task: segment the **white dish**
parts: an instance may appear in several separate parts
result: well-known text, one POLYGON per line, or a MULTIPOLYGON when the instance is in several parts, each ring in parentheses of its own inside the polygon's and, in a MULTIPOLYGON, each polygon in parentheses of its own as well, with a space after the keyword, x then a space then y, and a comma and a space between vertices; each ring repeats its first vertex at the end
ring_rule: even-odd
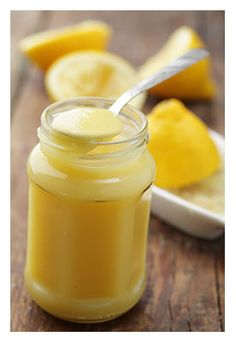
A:
MULTIPOLYGON (((218 214, 192 203, 168 191, 154 185, 152 189, 152 200, 151 209, 152 213, 174 226, 185 232, 198 237, 206 239, 214 239, 220 236, 224 231, 225 220, 223 215, 218 214)), ((217 146, 222 159, 224 159, 224 147, 225 145, 223 136, 222 136, 214 131, 210 130, 210 134, 217 146)))

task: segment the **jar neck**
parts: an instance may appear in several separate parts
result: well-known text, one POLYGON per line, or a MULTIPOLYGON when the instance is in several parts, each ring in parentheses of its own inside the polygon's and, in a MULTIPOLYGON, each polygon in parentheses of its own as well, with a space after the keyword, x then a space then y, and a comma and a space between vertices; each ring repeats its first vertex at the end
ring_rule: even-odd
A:
POLYGON ((56 116, 60 113, 79 107, 91 107, 108 109, 114 101, 102 98, 86 98, 77 98, 66 101, 55 103, 46 108, 41 117, 41 125, 38 131, 41 149, 46 156, 50 159, 58 159, 75 164, 83 164, 87 166, 95 164, 98 166, 117 161, 125 160, 136 157, 142 153, 145 149, 148 137, 147 122, 146 118, 143 113, 130 106, 125 106, 119 116, 124 123, 124 134, 116 138, 109 141, 92 141, 84 143, 78 139, 67 135, 58 133, 53 130, 52 123, 56 116))

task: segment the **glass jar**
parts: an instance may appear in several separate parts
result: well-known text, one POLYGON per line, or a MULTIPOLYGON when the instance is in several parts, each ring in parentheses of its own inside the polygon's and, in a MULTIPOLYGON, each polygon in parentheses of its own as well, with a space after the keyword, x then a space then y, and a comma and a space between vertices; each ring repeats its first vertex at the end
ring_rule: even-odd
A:
POLYGON ((64 135, 59 137, 52 128, 52 121, 59 112, 83 106, 107 108, 112 104, 111 100, 100 98, 78 98, 53 104, 44 111, 41 118, 41 126, 38 130, 39 144, 34 147, 28 160, 29 194, 27 254, 25 272, 25 283, 32 297, 39 306, 55 316, 69 321, 86 322, 96 322, 109 320, 120 315, 128 310, 138 302, 145 288, 145 267, 147 236, 150 209, 151 189, 155 171, 154 162, 146 147, 148 134, 146 118, 141 112, 127 105, 119 116, 124 123, 124 134, 114 140, 98 142, 87 152, 75 139, 64 135))

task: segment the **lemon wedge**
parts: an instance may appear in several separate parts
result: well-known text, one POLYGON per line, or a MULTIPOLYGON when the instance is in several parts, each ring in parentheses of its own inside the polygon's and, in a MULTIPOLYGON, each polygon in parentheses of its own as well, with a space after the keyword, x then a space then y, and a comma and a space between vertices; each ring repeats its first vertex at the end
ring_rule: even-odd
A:
MULTIPOLYGON (((201 61, 198 62, 192 66, 169 79, 154 87, 150 91, 151 93, 161 97, 176 97, 182 99, 211 99, 215 93, 215 85, 210 74, 211 64, 211 60, 209 56, 201 61)), ((159 70, 176 58, 192 49, 205 47, 205 45, 196 32, 189 27, 184 26, 177 29, 169 38, 166 43, 158 53, 150 58, 145 64, 140 67, 140 73, 142 78, 146 77, 159 70)))
MULTIPOLYGON (((139 81, 139 75, 135 68, 128 62, 119 56, 103 51, 82 51, 68 54, 55 61, 46 73, 45 84, 50 97, 55 101, 81 96, 93 96, 111 98, 117 98, 130 87, 139 81)), ((141 94, 129 103, 139 108, 142 107, 146 98, 146 94, 141 94)))
POLYGON ((25 55, 35 64, 41 69, 45 71, 56 59, 65 54, 71 52, 78 50, 85 50, 89 49, 98 50, 105 50, 111 35, 111 30, 110 26, 100 21, 87 20, 76 25, 53 30, 50 30, 33 34, 27 37, 20 42, 20 48, 25 55))
POLYGON ((209 134, 206 126, 198 117, 185 107, 183 103, 176 99, 164 100, 156 106, 148 116, 150 136, 150 141, 147 146, 153 156, 156 163, 156 178, 154 183, 158 186, 165 188, 178 188, 192 184, 209 176, 215 172, 219 167, 220 163, 220 159, 218 151, 212 139, 209 134))

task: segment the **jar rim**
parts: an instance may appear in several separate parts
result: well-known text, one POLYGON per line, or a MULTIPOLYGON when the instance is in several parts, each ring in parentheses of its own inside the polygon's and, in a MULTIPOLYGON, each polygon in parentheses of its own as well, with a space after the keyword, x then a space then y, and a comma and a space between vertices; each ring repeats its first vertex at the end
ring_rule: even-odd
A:
MULTIPOLYGON (((55 133, 51 125, 52 120, 52 116, 61 112, 67 110, 71 109, 77 106, 90 106, 100 108, 108 108, 112 105, 115 100, 102 97, 77 97, 55 102, 46 107, 42 113, 41 118, 41 126, 38 131, 39 140, 43 140, 45 144, 46 143, 62 150, 66 150, 63 147, 56 143, 50 141, 50 136, 53 136, 55 133)), ((103 146, 121 146, 125 144, 131 147, 139 145, 142 142, 147 142, 148 136, 148 122, 146 116, 138 109, 130 105, 125 105, 119 115, 128 116, 133 122, 134 120, 137 130, 137 131, 129 137, 120 139, 113 141, 95 141, 96 145, 103 146)), ((63 134, 59 134, 64 138, 75 142, 77 138, 72 138, 71 136, 63 134)))

